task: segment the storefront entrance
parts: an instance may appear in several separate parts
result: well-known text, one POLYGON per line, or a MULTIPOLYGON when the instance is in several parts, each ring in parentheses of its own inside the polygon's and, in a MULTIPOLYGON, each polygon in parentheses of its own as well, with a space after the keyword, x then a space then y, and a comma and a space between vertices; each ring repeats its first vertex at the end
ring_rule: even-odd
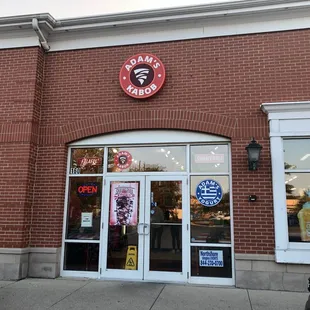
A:
POLYGON ((234 285, 234 266, 232 238, 232 217, 230 165, 230 144, 228 139, 216 136, 187 132, 157 130, 120 133, 91 138, 76 142, 69 148, 62 258, 62 276, 79 276, 106 279, 211 284, 234 285))
POLYGON ((103 223, 104 231, 102 260, 102 278, 112 278, 157 281, 162 280, 186 282, 187 258, 185 249, 188 249, 187 237, 188 217, 187 202, 186 177, 162 176, 138 176, 136 177, 110 177, 106 179, 105 196, 106 198, 104 204, 110 207, 105 210, 103 223))

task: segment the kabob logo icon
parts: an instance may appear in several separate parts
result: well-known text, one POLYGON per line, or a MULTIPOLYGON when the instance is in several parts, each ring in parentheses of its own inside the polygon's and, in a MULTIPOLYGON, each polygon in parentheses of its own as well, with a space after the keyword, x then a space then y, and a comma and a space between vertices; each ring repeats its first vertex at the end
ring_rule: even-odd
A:
POLYGON ((165 79, 165 69, 163 64, 160 59, 155 56, 151 54, 142 53, 131 57, 124 63, 120 71, 119 79, 121 87, 126 94, 130 96, 135 98, 142 99, 150 97, 157 93, 162 87, 164 83, 165 79))
POLYGON ((140 82, 141 86, 142 86, 147 79, 150 71, 148 68, 142 68, 134 70, 135 78, 140 82))

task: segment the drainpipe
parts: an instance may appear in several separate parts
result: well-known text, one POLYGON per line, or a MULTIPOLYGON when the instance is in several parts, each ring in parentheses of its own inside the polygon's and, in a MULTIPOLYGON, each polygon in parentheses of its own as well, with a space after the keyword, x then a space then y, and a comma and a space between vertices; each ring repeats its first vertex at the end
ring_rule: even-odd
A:
POLYGON ((50 47, 48 44, 48 43, 39 26, 37 18, 33 18, 32 21, 32 26, 38 37, 41 44, 41 45, 45 51, 49 51, 50 47))

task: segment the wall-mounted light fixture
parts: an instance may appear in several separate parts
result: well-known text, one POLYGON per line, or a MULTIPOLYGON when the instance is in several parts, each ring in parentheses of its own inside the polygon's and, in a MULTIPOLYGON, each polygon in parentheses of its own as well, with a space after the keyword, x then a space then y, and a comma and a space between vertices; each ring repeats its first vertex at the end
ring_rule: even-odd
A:
POLYGON ((260 154, 262 147, 260 144, 255 141, 254 137, 253 136, 252 140, 246 148, 248 156, 248 160, 249 170, 256 170, 257 168, 260 156, 260 154))

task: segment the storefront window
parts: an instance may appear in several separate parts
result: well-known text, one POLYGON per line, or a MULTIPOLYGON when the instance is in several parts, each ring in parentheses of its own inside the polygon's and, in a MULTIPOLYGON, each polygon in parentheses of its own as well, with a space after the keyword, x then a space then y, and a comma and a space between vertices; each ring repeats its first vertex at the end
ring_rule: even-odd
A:
POLYGON ((297 170, 303 169, 310 170, 310 139, 290 139, 288 140, 283 140, 284 156, 284 169, 287 170, 294 170, 299 169, 297 170))
POLYGON ((228 172, 229 168, 228 161, 228 145, 198 145, 196 146, 191 146, 191 172, 228 172))
POLYGON ((285 182, 286 194, 287 215, 289 240, 291 242, 310 242, 310 173, 298 173, 286 172, 285 176, 286 180, 285 182))
POLYGON ((191 176, 190 214, 191 218, 191 243, 231 243, 230 228, 230 211, 229 188, 229 176, 191 176), (198 185, 201 187, 200 193, 206 198, 200 202, 203 197, 196 195, 198 185), (218 184, 221 189, 217 190, 214 187, 218 184), (212 201, 209 205, 207 201, 212 201), (214 180, 217 183, 213 183, 214 180))
POLYGON ((71 153, 71 157, 70 174, 97 174, 103 172, 103 160, 104 148, 80 148, 78 149, 72 149, 71 153))
POLYGON ((266 103, 262 104, 262 109, 268 116, 270 133, 270 144, 272 168, 274 218, 275 226, 275 256, 276 262, 283 263, 310 264, 310 256, 305 254, 310 248, 310 216, 309 211, 310 203, 309 199, 310 179, 310 111, 308 102, 277 102, 275 103, 266 103))
POLYGON ((287 210, 288 232, 290 242, 310 242, 310 139, 289 139, 283 140, 284 156, 285 181, 286 199, 287 210))
POLYGON ((101 177, 71 177, 69 181, 69 198, 67 220, 67 224, 66 239, 84 239, 99 240, 100 236, 101 199, 102 179, 101 177))
MULTIPOLYGON (((64 231, 63 271, 97 271, 101 267, 101 276, 124 274, 129 276, 130 270, 141 271, 145 269, 149 270, 149 278, 155 277, 157 272, 171 272, 172 276, 180 279, 191 273, 193 277, 217 277, 232 278, 231 254, 229 166, 229 145, 220 139, 217 144, 192 145, 188 144, 167 146, 164 142, 151 146, 114 146, 110 142, 107 146, 87 148, 77 145, 70 152, 70 167, 68 175, 66 223, 64 231), (196 195, 196 188, 203 180, 215 180, 221 188, 221 197, 215 205, 203 205, 196 195), (189 230, 190 239, 185 238, 184 232, 189 230), (102 256, 101 265, 97 266, 100 252, 102 256), (186 256, 192 261, 187 264, 183 264, 186 256), (206 255, 211 255, 209 260, 205 260, 206 255), (102 211, 106 216, 101 219, 102 211), (188 204, 190 191, 190 209, 188 204), (102 243, 103 248, 98 249, 102 243)), ((118 141, 112 141, 117 145, 118 141)))
POLYGON ((186 150, 185 146, 158 146, 156 147, 139 147, 135 148, 131 147, 113 147, 108 149, 108 172, 182 172, 186 171, 186 150))

